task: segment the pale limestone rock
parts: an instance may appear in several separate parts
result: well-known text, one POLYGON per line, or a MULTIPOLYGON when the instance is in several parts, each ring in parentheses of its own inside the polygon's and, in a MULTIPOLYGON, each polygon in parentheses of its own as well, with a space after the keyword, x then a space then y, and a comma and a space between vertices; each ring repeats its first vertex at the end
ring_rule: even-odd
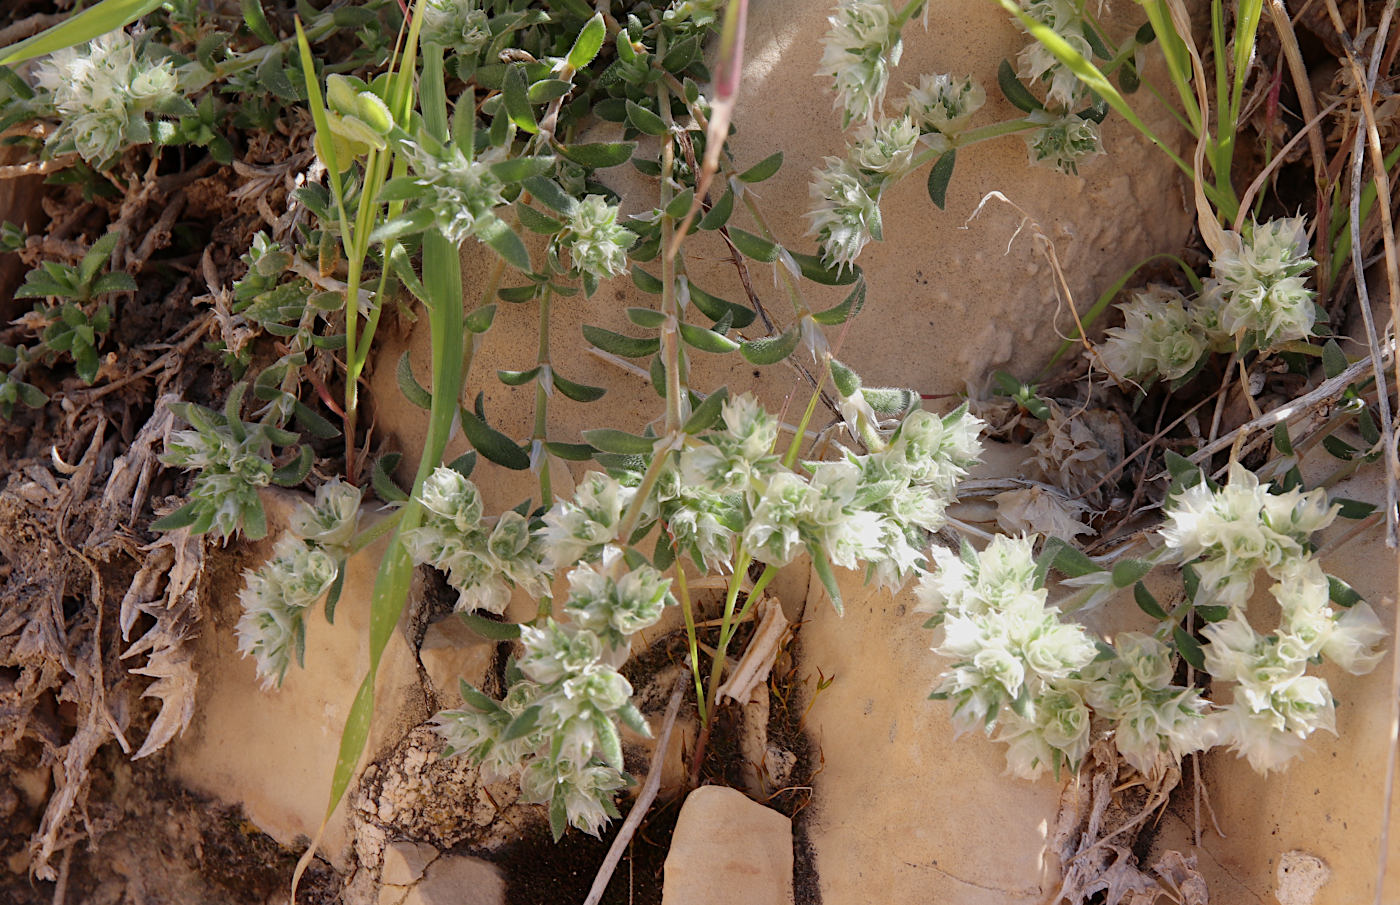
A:
MULTIPOLYGON (((325 813, 342 730, 353 699, 368 666, 369 603, 384 540, 351 558, 333 625, 327 624, 320 604, 308 609, 305 669, 293 665, 280 689, 262 691, 252 660, 239 657, 234 629, 242 611, 236 594, 242 583, 240 568, 210 583, 215 589, 197 645, 195 666, 200 678, 195 716, 184 735, 171 744, 170 775, 193 789, 228 803, 241 805, 249 820, 282 844, 296 848, 315 835, 325 813)), ((429 717, 413 651, 401 631, 394 632, 381 663, 377 688, 379 704, 369 745, 371 758, 398 739, 408 727, 429 717)), ((270 550, 302 495, 280 491, 264 495, 269 524, 268 540, 256 546, 242 567, 255 569, 270 550)), ((349 865, 352 835, 342 806, 327 826, 320 851, 341 871, 349 865)))
POLYGON ((1280 905, 1313 905, 1320 890, 1331 877, 1330 868, 1319 858, 1304 851, 1290 851, 1284 853, 1277 868, 1275 893, 1280 905))
POLYGON ((459 707, 461 703, 459 680, 464 679, 475 687, 481 687, 495 657, 496 642, 485 639, 470 630, 454 613, 427 626, 419 651, 419 659, 431 683, 439 704, 445 708, 459 707))
POLYGON ((424 874, 429 865, 439 857, 440 853, 433 845, 403 841, 397 841, 388 845, 383 851, 383 864, 380 877, 381 884, 400 886, 409 886, 417 882, 424 874))
POLYGON ((748 798, 734 789, 707 785, 691 792, 682 807, 665 864, 663 905, 790 905, 793 901, 793 855, 791 819, 748 798))
POLYGON ((499 870, 487 861, 463 855, 444 854, 429 864, 423 877, 409 889, 401 905, 506 905, 506 883, 499 870))

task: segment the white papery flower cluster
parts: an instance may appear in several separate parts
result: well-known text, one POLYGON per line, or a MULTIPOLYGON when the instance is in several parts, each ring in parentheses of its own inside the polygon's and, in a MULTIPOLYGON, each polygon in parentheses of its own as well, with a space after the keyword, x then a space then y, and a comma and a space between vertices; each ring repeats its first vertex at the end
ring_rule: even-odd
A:
POLYGON ((1308 540, 1313 533, 1328 526, 1335 518, 1339 507, 1329 504, 1324 490, 1273 492, 1271 485, 1261 485, 1253 473, 1238 463, 1230 464, 1228 485, 1215 490, 1203 481, 1173 496, 1167 511, 1167 522, 1159 532, 1175 562, 1191 562, 1200 579, 1195 602, 1212 601, 1243 609, 1254 589, 1254 574, 1261 569, 1277 581, 1309 557, 1308 540))
POLYGON ((37 85, 51 93, 53 106, 61 121, 46 143, 56 151, 71 145, 87 162, 97 165, 108 163, 127 146, 151 142, 152 136, 147 116, 180 96, 176 76, 169 61, 155 63, 137 54, 134 40, 125 31, 114 31, 80 46, 58 50, 36 68, 37 85))
POLYGON ((943 417, 919 410, 910 413, 884 449, 867 455, 847 454, 840 460, 804 463, 806 476, 783 466, 771 450, 777 433, 776 421, 747 393, 726 401, 723 410, 724 427, 682 451, 673 473, 658 488, 655 507, 647 512, 667 525, 681 550, 712 569, 732 569, 736 538, 755 560, 781 568, 804 552, 846 569, 866 568, 868 580, 895 589, 921 569, 927 533, 945 525, 944 511, 956 494, 956 486, 982 451, 977 437, 982 423, 962 409, 943 417))
POLYGON ((1262 774, 1280 768, 1300 752, 1303 741, 1318 729, 1335 733, 1334 704, 1326 679, 1306 674, 1309 665, 1324 659, 1355 675, 1371 671, 1383 657, 1378 645, 1386 634, 1373 610, 1362 601, 1340 610, 1332 606, 1332 581, 1313 558, 1308 539, 1337 515, 1321 491, 1276 493, 1236 464, 1226 488, 1198 484, 1170 500, 1162 552, 1143 563, 1170 562, 1194 568, 1200 580, 1193 603, 1209 619, 1197 663, 1211 676, 1214 694, 1229 688, 1229 700, 1207 700, 1200 689, 1175 685, 1177 623, 1164 620, 1153 636, 1127 631, 1097 645, 1079 626, 1061 620, 1057 607, 1049 606, 1032 553, 1033 538, 995 537, 980 554, 965 545, 961 557, 940 548, 933 552, 938 568, 918 584, 919 608, 934 613, 929 626, 942 625, 942 639, 933 650, 951 661, 934 695, 953 701, 953 722, 960 733, 980 725, 1006 743, 1010 771, 1034 779, 1046 766, 1075 765, 1091 744, 1091 721, 1098 720, 1128 764, 1148 776, 1159 775, 1189 753, 1227 744, 1262 774), (1259 569, 1276 580, 1270 590, 1281 613, 1276 631, 1261 635, 1246 618, 1245 607, 1259 569))
POLYGON ((1118 306, 1124 317, 1124 326, 1108 329, 1106 339, 1098 348, 1099 359, 1111 373, 1123 380, 1161 379, 1174 380, 1191 372, 1211 346, 1205 328, 1187 307, 1185 297, 1173 287, 1154 285, 1134 293, 1129 302, 1118 306))
POLYGON ((1243 234, 1225 230, 1226 251, 1218 254, 1212 264, 1212 277, 1203 288, 1202 301, 1218 312, 1219 330, 1228 335, 1255 334, 1262 349, 1292 340, 1303 339, 1310 335, 1316 319, 1313 291, 1305 288, 1308 272, 1317 264, 1309 255, 1306 221, 1302 216, 1272 220, 1254 225, 1243 234))
POLYGON ((519 587, 537 598, 549 594, 549 573, 543 565, 543 544, 524 515, 510 509, 493 518, 484 518, 478 488, 453 468, 439 467, 425 480, 419 496, 425 513, 422 524, 403 533, 404 547, 416 563, 424 563, 446 573, 450 584, 460 592, 456 610, 466 612, 481 610, 500 615, 509 603, 513 588, 519 587))
POLYGON ((236 629, 241 654, 253 657, 264 689, 281 683, 294 655, 300 663, 305 641, 305 611, 333 588, 358 525, 361 490, 336 479, 317 488, 314 504, 300 503, 290 519, 291 532, 278 540, 272 556, 258 569, 243 572, 244 586, 238 593, 243 612, 236 629))
POLYGON ((1067 175, 1077 175, 1079 164, 1103 153, 1098 123, 1071 113, 1052 113, 1037 111, 1028 118, 1042 124, 1025 135, 1031 162, 1049 167, 1067 175))
POLYGON ((637 234, 617 224, 618 207, 607 203, 606 199, 598 195, 588 195, 580 202, 569 217, 563 242, 570 252, 570 258, 575 269, 596 279, 606 279, 627 271, 627 251, 636 242, 637 234))
POLYGON ((478 0, 426 0, 423 6, 421 29, 421 39, 423 43, 433 43, 453 52, 474 56, 486 47, 491 39, 488 16, 479 6, 478 0))
MULTIPOLYGON (((1018 54, 1018 74, 1031 82, 1046 85, 1046 102, 1048 106, 1065 114, 1087 99, 1089 92, 1077 76, 1039 41, 1032 41, 1018 54)), ((1081 5, 1071 0, 1021 0, 1021 5, 1029 17, 1049 28, 1079 54, 1087 59, 1092 57, 1091 47, 1084 34, 1086 24, 1081 5)))
POLYGON ((1179 290, 1155 285, 1134 294, 1129 302, 1118 306, 1124 317, 1124 326, 1108 330, 1107 339, 1096 348, 1099 359, 1116 377, 1129 380, 1176 379, 1189 374, 1206 354, 1255 346, 1265 349, 1310 336, 1315 322, 1314 292, 1304 286, 1314 262, 1308 255, 1305 219, 1300 217, 1269 221, 1254 225, 1245 236, 1226 230, 1227 249, 1212 262, 1213 277, 1204 283, 1201 294, 1190 302, 1179 290))
POLYGON ((1331 523, 1338 513, 1321 490, 1276 492, 1240 465, 1233 464, 1229 484, 1216 490, 1201 482, 1177 495, 1168 508, 1168 525, 1160 532, 1176 560, 1190 563, 1200 577, 1195 602, 1229 607, 1225 618, 1203 628, 1205 669, 1219 682, 1234 682, 1231 702, 1213 716, 1218 744, 1228 744, 1262 774, 1281 767, 1298 754, 1305 739, 1318 729, 1336 733, 1332 694, 1324 678, 1306 675, 1308 665, 1323 657, 1354 675, 1369 672, 1382 658, 1377 646, 1386 634, 1370 605, 1360 601, 1340 612, 1332 607, 1330 581, 1312 555, 1309 536, 1331 523), (1270 591, 1280 608, 1279 628, 1268 636, 1257 632, 1246 617, 1245 606, 1253 590, 1255 573, 1261 570, 1276 581, 1270 591))
POLYGON ((853 121, 868 120, 878 115, 887 89, 890 68, 897 65, 902 51, 902 41, 895 21, 896 13, 888 0, 840 0, 828 20, 831 27, 823 39, 824 48, 817 75, 833 78, 836 95, 835 106, 843 111, 843 127, 849 126, 853 121))
POLYGON ((520 769, 522 796, 528 802, 549 804, 556 839, 566 823, 596 836, 607 819, 618 816, 611 795, 626 783, 617 719, 639 732, 649 735, 644 718, 630 701, 632 687, 612 664, 625 656, 632 634, 654 624, 669 603, 669 580, 648 565, 612 578, 621 551, 609 547, 598 566, 583 565, 569 573, 570 595, 563 608, 571 621, 563 625, 549 617, 542 626, 521 626, 522 654, 517 663, 522 679, 513 684, 504 702, 497 703, 468 685, 462 689, 468 708, 442 712, 435 717, 436 729, 448 745, 447 755, 464 753, 480 763, 490 775, 504 775, 520 769))
POLYGON ((494 148, 469 160, 457 145, 451 144, 436 155, 425 149, 410 145, 414 170, 418 174, 417 184, 431 190, 422 203, 434 211, 436 224, 453 244, 460 244, 469 237, 479 237, 500 222, 493 210, 506 202, 502 194, 505 186, 492 172, 490 164, 505 157, 504 149, 494 148))
POLYGON ((1076 767, 1090 745, 1090 715, 1082 693, 1080 674, 1099 653, 1083 627, 1063 620, 1057 608, 1047 605, 1047 590, 1037 586, 1032 537, 1011 538, 1003 535, 995 537, 980 555, 966 547, 961 556, 941 547, 933 549, 936 570, 922 579, 917 588, 918 610, 934 614, 932 624, 941 624, 942 640, 933 650, 952 662, 933 695, 953 701, 953 723, 959 734, 977 728, 999 731, 996 739, 1007 742, 1008 770, 1021 778, 1036 779, 1046 768, 1076 767))
POLYGON ((956 136, 965 129, 972 116, 986 104, 986 94, 981 85, 970 77, 957 78, 949 74, 922 74, 917 85, 911 88, 905 103, 906 114, 922 127, 924 132, 936 132, 948 137, 956 136))
POLYGON ((826 263, 843 269, 851 266, 869 241, 881 239, 883 234, 879 204, 880 182, 864 174, 847 159, 832 156, 825 158, 823 169, 814 170, 814 178, 808 191, 815 205, 806 215, 811 222, 809 232, 817 237, 826 263))

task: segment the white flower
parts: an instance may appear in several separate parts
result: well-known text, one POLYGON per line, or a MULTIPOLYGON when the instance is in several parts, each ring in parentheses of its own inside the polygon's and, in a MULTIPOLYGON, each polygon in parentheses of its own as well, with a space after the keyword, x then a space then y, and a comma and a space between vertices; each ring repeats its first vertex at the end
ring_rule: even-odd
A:
POLYGON ((920 132, 914 121, 907 115, 896 118, 875 120, 862 127, 859 140, 851 149, 851 161, 862 170, 893 180, 901 178, 911 170, 915 153, 918 148, 920 132))
POLYGON ((524 653, 518 664, 522 672, 530 679, 543 685, 548 685, 584 672, 598 661, 602 651, 601 640, 591 631, 573 630, 559 624, 551 618, 541 627, 521 625, 521 637, 524 653))
POLYGON ((1225 232, 1227 247, 1212 263, 1213 276, 1203 292, 1203 299, 1217 308, 1220 328, 1225 334, 1258 333, 1264 347, 1310 336, 1315 320, 1314 293, 1305 287, 1308 273, 1316 262, 1309 256, 1304 217, 1276 219, 1256 225, 1243 236, 1232 231, 1225 232))
POLYGON ((817 75, 832 77, 837 97, 835 105, 843 110, 843 129, 854 120, 871 118, 879 113, 887 87, 890 67, 897 65, 902 49, 899 33, 892 25, 893 13, 887 0, 839 0, 837 7, 828 18, 831 28, 823 38, 824 49, 817 75))
MULTIPOLYGON (((1039 41, 1032 41, 1018 54, 1019 75, 1033 82, 1040 81, 1048 84, 1047 105, 1062 111, 1069 111, 1085 96, 1086 90, 1076 75, 1039 41)), ((1022 6, 1030 17, 1052 29, 1059 37, 1086 58, 1092 57, 1090 46, 1083 33, 1085 21, 1073 0, 1022 0, 1022 6)))
POLYGON ((801 477, 790 472, 780 472, 772 477, 753 510, 752 519, 744 532, 744 545, 756 560, 780 567, 788 564, 805 548, 801 531, 809 507, 812 502, 812 489, 801 477))
POLYGON ((486 13, 478 7, 477 0, 426 0, 423 6, 421 30, 421 40, 425 43, 434 43, 458 53, 474 55, 480 52, 489 42, 492 36, 489 27, 489 20, 486 13))
POLYGON ((1207 350, 1206 336, 1185 306, 1185 298, 1176 290, 1165 286, 1155 285, 1135 293, 1129 303, 1118 306, 1124 316, 1124 326, 1110 329, 1098 350, 1104 365, 1117 377, 1131 380, 1159 377, 1172 381, 1189 373, 1207 350))
POLYGON ((595 634, 613 648, 625 647, 631 635, 654 624, 660 617, 666 605, 673 601, 669 594, 670 581, 654 568, 646 566, 627 572, 616 581, 589 565, 582 565, 569 573, 570 595, 563 607, 579 628, 595 634))
POLYGON ((1178 493, 1167 506, 1168 523, 1159 532, 1177 562, 1201 560, 1196 567, 1201 579, 1197 600, 1214 597, 1240 607, 1247 601, 1255 570, 1262 568, 1277 578, 1286 579, 1288 564, 1306 558, 1304 546, 1312 533, 1330 524, 1339 508, 1328 504, 1324 490, 1304 491, 1296 488, 1281 494, 1271 493, 1269 485, 1261 486, 1255 475, 1237 463, 1231 463, 1228 484, 1216 491, 1203 482, 1178 493))
POLYGON ((500 221, 492 211, 505 203, 503 192, 505 187, 490 169, 490 164, 503 155, 499 150, 480 155, 468 160, 459 147, 453 144, 443 148, 441 156, 430 153, 424 149, 410 146, 410 156, 418 177, 417 184, 431 190, 425 204, 434 211, 436 225, 450 241, 458 245, 470 236, 480 236, 488 228, 500 221))
POLYGON ((347 548, 357 528, 361 495, 360 489, 336 478, 321 485, 316 491, 314 504, 301 503, 290 517, 290 529, 299 537, 326 547, 341 549, 347 548))
POLYGON ((636 494, 635 488, 625 487, 614 478, 601 472, 591 472, 578 484, 573 500, 560 500, 542 517, 546 527, 541 531, 546 569, 553 571, 570 567, 582 559, 600 557, 604 546, 615 540, 623 512, 636 494))
POLYGON ((872 195, 872 189, 859 171, 848 160, 827 156, 824 169, 815 170, 809 193, 816 205, 806 216, 811 222, 808 232, 815 235, 822 247, 822 260, 843 269, 851 266, 869 241, 882 239, 882 224, 877 191, 872 195))
POLYGON ((1103 153, 1098 124, 1071 113, 1055 114, 1038 111, 1029 117, 1031 121, 1042 123, 1041 127, 1025 133, 1031 162, 1047 166, 1067 175, 1077 175, 1079 164, 1103 153))
POLYGON ((1357 675, 1368 673, 1383 659, 1384 653, 1378 646, 1387 633, 1376 614, 1368 604, 1360 602, 1348 609, 1336 620, 1334 628, 1322 648, 1322 654, 1348 672, 1357 675))
POLYGON ((971 76, 957 80, 951 74, 922 74, 917 86, 911 89, 905 103, 906 113, 925 129, 954 137, 963 130, 971 118, 986 102, 985 90, 971 76))
POLYGON ((99 165, 109 162, 127 145, 149 142, 152 136, 145 116, 160 105, 178 97, 177 81, 169 60, 156 64, 137 58, 132 37, 120 30, 98 37, 84 45, 59 50, 38 66, 35 76, 39 86, 51 92, 53 105, 61 123, 46 141, 55 148, 70 141, 84 160, 99 165))
POLYGON ((607 203, 606 199, 598 195, 588 195, 580 202, 568 219, 566 237, 563 242, 569 249, 573 266, 578 270, 599 279, 606 279, 625 271, 627 267, 627 251, 637 239, 636 233, 617 225, 618 207, 607 203))

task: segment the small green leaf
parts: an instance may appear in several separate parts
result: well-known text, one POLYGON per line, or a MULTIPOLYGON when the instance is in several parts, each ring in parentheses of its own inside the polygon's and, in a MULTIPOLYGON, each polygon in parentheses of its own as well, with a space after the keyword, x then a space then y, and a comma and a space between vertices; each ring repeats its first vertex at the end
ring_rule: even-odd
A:
POLYGON ((1348 584, 1335 576, 1328 575, 1329 599, 1333 602, 1345 608, 1349 608, 1365 599, 1348 584))
POLYGON ((1344 372, 1348 366, 1348 361, 1335 339, 1329 339, 1322 349, 1322 360, 1324 373, 1327 378, 1333 378, 1344 372))
POLYGON ((510 120, 519 128, 532 134, 538 132, 538 127, 528 95, 527 81, 524 64, 517 63, 507 68, 502 87, 502 95, 505 111, 510 120))
POLYGON ((524 272, 530 272, 531 264, 528 252, 520 237, 502 220, 494 218, 479 229, 477 234, 479 239, 494 250, 509 263, 524 272))
POLYGON ((475 467, 478 457, 475 451, 468 451, 449 462, 447 467, 457 472, 463 477, 469 479, 475 467))
POLYGON ((194 524, 200 513, 200 504, 196 501, 189 501, 178 509, 155 521, 151 525, 151 530, 164 532, 176 530, 194 524))
POLYGON ((613 354, 630 358, 643 358, 657 353, 660 348, 660 339, 655 337, 642 339, 627 336, 594 326, 585 324, 581 327, 585 339, 601 350, 613 354))
POLYGON ((625 455, 648 455, 653 451, 655 439, 630 434, 616 429, 594 429, 582 431, 583 438, 593 447, 603 452, 625 455))
POLYGON ((259 0, 240 0, 240 7, 245 22, 251 32, 265 44, 276 44, 278 39, 266 18, 259 0))
POLYGON ((332 439, 341 435, 341 431, 333 425, 330 421, 302 402, 293 398, 293 414, 297 424, 314 437, 321 439, 332 439))
POLYGON ((841 594, 831 565, 822 549, 817 544, 808 544, 808 550, 813 567, 827 592, 838 615, 843 615, 844 610, 841 594))
POLYGON ((540 290, 539 284, 517 287, 504 287, 497 290, 497 298, 510 303, 522 303, 530 301, 538 297, 540 290))
POLYGON ((1134 588, 1134 599, 1141 610, 1152 618, 1159 620, 1166 620, 1169 616, 1142 582, 1138 582, 1134 588))
POLYGON ((637 104, 629 99, 626 103, 627 116, 630 123, 642 133, 657 136, 665 135, 667 131, 665 123, 659 115, 637 104))
POLYGON ((1322 445, 1328 453, 1341 460, 1348 461, 1355 457, 1358 451, 1355 447, 1347 443, 1334 435, 1329 435, 1323 438, 1322 445))
POLYGON ((754 321, 756 314, 754 310, 745 306, 729 302, 706 292, 686 278, 691 303, 706 316, 717 324, 728 317, 731 326, 740 329, 746 327, 754 321))
POLYGON ((1178 625, 1173 627, 1172 634, 1178 650, 1185 661, 1197 670, 1203 670, 1205 666, 1205 659, 1201 645, 1178 625))
POLYGON ((342 560, 337 563, 337 573, 327 594, 324 606, 324 613, 327 623, 332 625, 337 604, 343 591, 346 569, 346 563, 342 560))
POLYGON ((465 317, 463 321, 463 326, 466 331, 475 334, 484 334, 489 330, 493 322, 497 310, 495 304, 488 304, 477 308, 465 317))
POLYGON ((540 370, 539 365, 533 368, 525 371, 498 370, 497 375, 501 382, 509 386, 520 386, 530 382, 535 379, 540 370))
POLYGON ((730 228, 729 236, 734 245, 742 254, 754 260, 766 263, 770 263, 776 260, 778 255, 778 246, 773 242, 738 228, 730 228))
POLYGON ((738 174, 738 178, 745 183, 757 183, 762 182, 770 178, 778 172, 783 162, 783 151, 777 151, 757 164, 742 173, 738 174))
POLYGON ((636 148, 636 142, 612 142, 606 143, 579 144, 558 148, 559 152, 565 158, 575 163, 594 169, 610 168, 628 162, 636 148))
POLYGON ((491 427, 481 418, 466 408, 462 408, 460 412, 463 431, 470 443, 482 456, 495 463, 514 470, 527 470, 530 465, 529 455, 517 444, 507 436, 491 427))
POLYGON ((1294 455, 1294 451, 1286 423, 1281 422, 1275 426, 1273 433, 1273 443, 1277 451, 1284 456, 1290 456, 1294 455))
POLYGON ((601 13, 596 13, 583 27, 566 57, 566 64, 575 71, 581 70, 590 64, 599 52, 606 37, 606 27, 601 13))
POLYGON ((1357 520, 1366 518, 1378 508, 1375 504, 1357 500, 1339 497, 1333 497, 1329 502, 1340 507, 1337 513, 1339 517, 1351 520, 1357 520))
POLYGON ((694 189, 689 188, 676 195, 666 207, 664 211, 665 215, 677 220, 683 217, 691 208, 694 197, 694 189))
POLYGON ((1104 571, 1083 552, 1058 538, 1050 537, 1045 544, 1045 553, 1049 554, 1053 548, 1055 552, 1051 561, 1053 568, 1068 577, 1073 578, 1104 571))
POLYGON ((533 705, 528 707, 509 724, 501 735, 501 742, 508 742, 529 735, 538 725, 542 710, 541 705, 533 705))
POLYGON ((1228 606, 1220 605, 1197 605, 1193 608, 1206 622, 1213 623, 1222 621, 1230 615, 1230 609, 1228 606))
POLYGON ((569 216, 576 210, 578 204, 577 200, 563 189, 554 180, 539 176, 526 178, 522 182, 522 187, 543 204, 559 213, 569 216))
POLYGON ((299 453, 297 458, 273 472, 271 479, 274 484, 283 487, 294 487, 299 485, 309 476, 314 458, 314 453, 309 445, 304 445, 299 448, 299 453))
POLYGON ((595 451, 592 447, 586 444, 576 444, 553 441, 546 441, 545 448, 551 454, 568 461, 587 461, 593 458, 595 451))
POLYGON ((431 410, 431 393, 418 383, 412 372, 409 350, 405 350, 396 367, 396 378, 400 390, 409 403, 425 410, 431 410))
POLYGON ((680 336, 685 343, 699 350, 715 354, 725 354, 741 349, 741 344, 714 331, 693 324, 681 323, 679 327, 680 336))
POLYGON ((701 218, 699 222, 699 228, 703 230, 714 230, 724 226, 728 221, 732 213, 734 204, 734 195, 732 190, 727 190, 711 207, 701 218))
POLYGON ((753 364, 764 365, 775 364, 787 358, 796 348, 800 339, 800 331, 794 326, 778 336, 758 339, 743 343, 741 350, 743 357, 753 364))
POLYGON ((843 268, 839 266, 831 267, 824 264, 818 256, 788 251, 791 257, 798 266, 804 278, 820 284, 829 286, 848 285, 854 282, 863 273, 859 267, 843 268))
POLYGON ((997 77, 999 87, 1007 100, 1023 112, 1030 113, 1045 109, 1043 104, 1019 81, 1012 66, 1008 60, 1003 59, 999 65, 997 77))
POLYGON ((531 84, 526 95, 532 104, 540 104, 547 103, 568 94, 573 87, 572 82, 556 79, 544 79, 531 84))
POLYGON ((630 271, 633 282, 641 290, 650 294, 661 294, 664 287, 662 281, 635 264, 630 271))
MULTIPOLYGON (((542 213, 528 204, 518 203, 515 208, 522 225, 531 232, 544 235, 553 235, 563 231, 564 223, 560 220, 542 213)), ((533 298, 534 288, 530 286, 532 293, 533 298)))
POLYGON ((1152 568, 1152 563, 1146 560, 1134 559, 1126 559, 1115 564, 1112 569, 1112 581, 1114 586, 1118 588, 1125 588, 1136 583, 1150 572, 1152 568))
POLYGON ((837 306, 812 314, 813 321, 825 325, 832 326, 841 324, 858 314, 865 304, 866 298, 866 285, 862 277, 856 284, 846 298, 837 306))
POLYGON ((606 389, 599 387, 576 383, 564 378, 556 372, 551 371, 552 384, 563 395, 572 400, 585 403, 596 401, 606 394, 606 389))
POLYGON ((1188 459, 1171 450, 1165 450, 1164 455, 1164 462, 1169 474, 1174 481, 1184 477, 1199 476, 1200 472, 1199 468, 1188 459))
POLYGON ((659 328, 666 322, 667 316, 663 313, 654 309, 637 307, 629 307, 625 313, 630 321, 640 327, 651 329, 659 328))
POLYGON ((728 399, 728 387, 723 387, 711 394, 698 406, 694 410, 685 423, 683 429, 685 433, 693 435, 698 434, 707 429, 717 422, 722 412, 723 403, 728 399))
POLYGON ((942 154, 935 162, 930 170, 927 182, 927 191, 932 202, 942 211, 946 206, 946 195, 956 162, 957 149, 950 149, 942 154))
POLYGON ((473 612, 461 612, 456 614, 472 632, 490 641, 512 641, 518 639, 521 634, 519 624, 493 620, 473 612))

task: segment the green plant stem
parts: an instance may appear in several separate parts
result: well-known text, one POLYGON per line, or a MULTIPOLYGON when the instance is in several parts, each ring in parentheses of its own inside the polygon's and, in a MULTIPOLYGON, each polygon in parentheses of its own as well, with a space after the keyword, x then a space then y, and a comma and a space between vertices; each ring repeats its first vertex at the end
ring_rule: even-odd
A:
POLYGON ((400 508, 387 516, 378 520, 372 525, 357 533, 352 539, 349 545, 349 553, 353 555, 362 551, 395 529, 402 517, 403 509, 400 508))
MULTIPOLYGON (((727 591, 720 629, 720 643, 716 648, 712 661, 710 674, 705 697, 705 712, 710 718, 702 722, 702 730, 707 737, 712 723, 725 662, 725 648, 727 647, 738 596, 743 578, 752 559, 741 543, 727 591)), ((697 745, 697 761, 703 752, 697 745)))
POLYGON ((677 559, 675 565, 676 585, 685 622, 691 671, 693 676, 700 719, 703 724, 708 724, 703 678, 700 668, 698 641, 695 617, 684 568, 677 550, 677 559))
POLYGON ((552 287, 547 286, 541 299, 539 315, 540 321, 537 364, 541 369, 535 381, 535 408, 532 440, 540 449, 539 468, 539 483, 541 495, 541 505, 547 508, 551 506, 553 501, 549 458, 543 446, 547 438, 547 415, 548 393, 545 381, 550 379, 550 319, 552 304, 552 287))
MULTIPOLYGON (((685 392, 684 364, 679 337, 681 314, 675 289, 676 277, 676 261, 679 251, 674 242, 674 218, 666 212, 673 198, 673 178, 675 159, 675 144, 669 131, 673 126, 668 89, 663 82, 657 84, 657 94, 661 115, 668 128, 662 148, 662 173, 660 181, 660 207, 663 212, 661 223, 662 239, 661 246, 665 251, 662 260, 662 289, 661 310, 666 319, 661 330, 662 353, 666 372, 666 397, 665 430, 668 435, 679 431, 686 418, 689 401, 685 392)), ((665 51, 663 38, 658 40, 657 57, 664 56, 665 51)))

